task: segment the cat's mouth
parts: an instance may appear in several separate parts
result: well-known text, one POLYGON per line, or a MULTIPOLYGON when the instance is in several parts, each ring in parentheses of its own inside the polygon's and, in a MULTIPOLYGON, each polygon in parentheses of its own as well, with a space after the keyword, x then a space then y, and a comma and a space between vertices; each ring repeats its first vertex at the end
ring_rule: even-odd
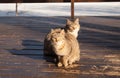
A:
POLYGON ((58 50, 62 50, 65 46, 66 45, 62 45, 58 50))
POLYGON ((64 43, 61 41, 57 41, 59 42, 53 42, 54 49, 55 48, 57 49, 60 50, 64 48, 64 43))

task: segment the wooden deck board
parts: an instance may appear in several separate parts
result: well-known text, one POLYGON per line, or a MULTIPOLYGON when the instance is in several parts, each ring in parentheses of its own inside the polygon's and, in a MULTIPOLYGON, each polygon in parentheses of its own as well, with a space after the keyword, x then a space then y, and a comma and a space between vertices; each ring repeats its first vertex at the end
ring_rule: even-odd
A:
POLYGON ((61 27, 65 26, 65 24, 66 18, 70 18, 68 17, 0 17, 0 78, 57 78, 89 78, 119 78, 120 76, 120 17, 114 17, 110 16, 104 17, 100 16, 102 17, 80 17, 81 31, 80 29, 78 40, 80 44, 81 48, 81 57, 80 61, 76 64, 74 68, 66 69, 62 68, 58 68, 53 61, 53 57, 44 57, 43 54, 43 43, 45 35, 49 32, 51 28, 61 27))

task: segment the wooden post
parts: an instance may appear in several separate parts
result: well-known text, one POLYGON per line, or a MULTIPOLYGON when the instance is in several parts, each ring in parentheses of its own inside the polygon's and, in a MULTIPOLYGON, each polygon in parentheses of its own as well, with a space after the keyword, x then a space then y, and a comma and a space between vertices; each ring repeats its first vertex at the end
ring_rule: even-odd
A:
POLYGON ((16 16, 18 16, 18 3, 16 1, 16 10, 15 13, 16 11, 16 16))
POLYGON ((71 0, 71 19, 74 20, 74 0, 71 0))

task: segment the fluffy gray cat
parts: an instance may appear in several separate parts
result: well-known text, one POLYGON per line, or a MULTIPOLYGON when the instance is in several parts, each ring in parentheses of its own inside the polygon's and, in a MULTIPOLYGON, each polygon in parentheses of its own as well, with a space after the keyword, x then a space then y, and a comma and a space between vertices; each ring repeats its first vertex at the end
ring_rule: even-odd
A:
MULTIPOLYGON (((65 28, 63 28, 65 31, 65 33, 68 33, 72 35, 76 38, 77 38, 78 34, 79 29, 80 30, 79 18, 77 18, 73 21, 72 21, 68 19, 67 19, 65 28)), ((46 55, 50 56, 55 55, 55 54, 52 49, 50 41, 51 41, 50 36, 51 38, 51 32, 49 32, 46 36, 44 40, 44 55, 46 55)), ((61 29, 54 29, 55 32, 59 31, 61 29)))
POLYGON ((74 62, 79 61, 80 57, 80 51, 79 44, 76 38, 68 32, 67 34, 64 30, 65 29, 52 29, 51 32, 51 37, 50 35, 51 42, 50 40, 51 47, 56 55, 58 56, 58 65, 57 63, 58 67, 64 66, 65 67, 67 67, 68 65, 72 65, 74 62))

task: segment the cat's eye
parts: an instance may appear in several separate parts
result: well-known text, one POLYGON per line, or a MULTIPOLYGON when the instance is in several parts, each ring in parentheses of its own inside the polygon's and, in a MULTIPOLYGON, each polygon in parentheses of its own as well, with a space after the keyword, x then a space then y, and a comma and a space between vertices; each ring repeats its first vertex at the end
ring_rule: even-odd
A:
POLYGON ((52 40, 53 41, 55 42, 55 39, 53 37, 52 40))
POLYGON ((52 38, 52 41, 57 42, 59 40, 56 38, 52 38))
POLYGON ((59 41, 61 39, 57 38, 56 41, 59 41))
POLYGON ((75 27, 71 27, 74 29, 75 29, 75 27))

